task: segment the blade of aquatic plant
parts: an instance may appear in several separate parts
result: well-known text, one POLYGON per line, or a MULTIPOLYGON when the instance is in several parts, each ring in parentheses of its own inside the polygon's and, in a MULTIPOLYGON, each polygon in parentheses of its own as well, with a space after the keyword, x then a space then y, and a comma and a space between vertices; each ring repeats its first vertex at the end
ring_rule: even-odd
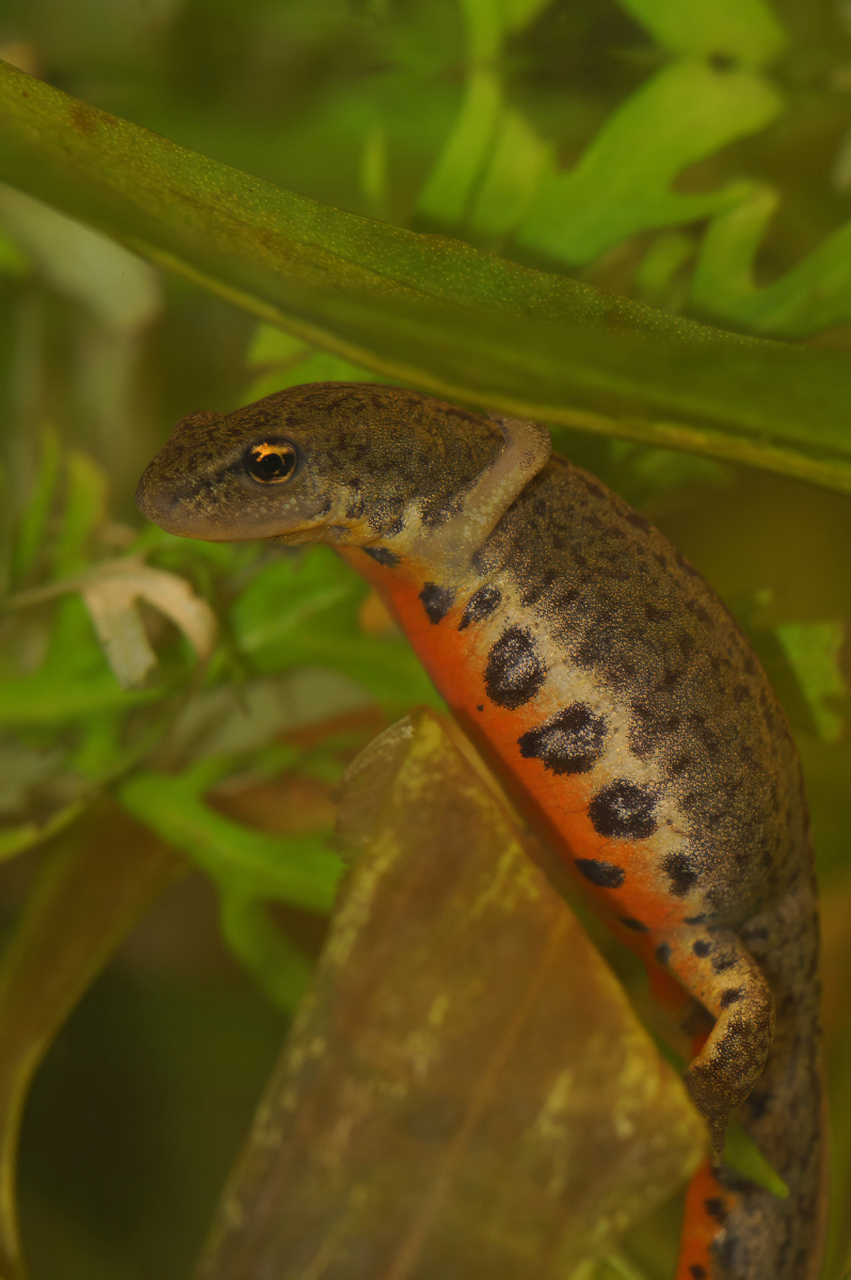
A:
POLYGON ((851 362, 840 352, 797 348, 720 332, 596 292, 575 281, 524 268, 451 240, 418 235, 319 205, 204 158, 134 125, 106 115, 4 64, 0 66, 0 175, 271 322, 353 361, 437 394, 526 416, 756 465, 851 491, 851 437, 846 426, 851 408, 851 362))
POLYGON ((185 866, 184 860, 111 808, 102 810, 53 854, 42 870, 0 966, 0 1272, 5 1280, 24 1280, 25 1274, 17 1228, 15 1196, 15 1163, 22 1110, 34 1072, 55 1035, 116 946, 148 904, 185 866))

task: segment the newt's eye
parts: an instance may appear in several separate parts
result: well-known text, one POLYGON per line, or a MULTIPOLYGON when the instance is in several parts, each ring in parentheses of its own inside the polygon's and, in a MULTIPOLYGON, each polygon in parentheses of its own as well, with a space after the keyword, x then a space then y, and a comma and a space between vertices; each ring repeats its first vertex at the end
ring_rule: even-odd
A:
POLYGON ((288 480, 295 470, 298 459, 298 452, 295 445, 287 441, 271 441, 252 445, 246 452, 244 459, 245 470, 256 481, 266 484, 279 484, 288 480))

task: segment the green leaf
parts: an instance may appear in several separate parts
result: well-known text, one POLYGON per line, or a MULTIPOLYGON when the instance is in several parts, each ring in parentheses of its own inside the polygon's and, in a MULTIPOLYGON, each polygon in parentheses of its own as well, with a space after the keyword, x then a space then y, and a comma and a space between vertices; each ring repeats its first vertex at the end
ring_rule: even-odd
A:
POLYGON ((261 317, 358 364, 444 397, 551 422, 744 462, 851 491, 851 361, 840 352, 801 348, 727 334, 598 293, 576 281, 524 268, 454 241, 415 234, 325 207, 228 168, 62 94, 4 64, 0 69, 0 175, 261 317))
POLYGON ((726 1134, 724 1153, 725 1162, 745 1177, 768 1190, 781 1199, 787 1199, 790 1194, 789 1187, 758 1148, 753 1139, 746 1133, 737 1117, 733 1114, 729 1119, 726 1134))
POLYGON ((363 634, 358 624, 358 613, 366 592, 363 582, 326 547, 312 547, 299 557, 282 557, 256 576, 245 589, 231 611, 231 625, 238 647, 259 673, 274 674, 299 666, 327 666, 343 672, 367 689, 389 713, 398 713, 413 702, 440 703, 408 643, 400 638, 377 638, 363 634))
POLYGON ((272 1001, 286 1012, 293 1013, 300 1001, 308 982, 311 966, 305 955, 273 924, 263 903, 234 892, 224 891, 222 898, 221 916, 223 932, 230 948, 253 976, 272 1001))
POLYGON ((718 212, 740 197, 741 183, 703 194, 682 194, 672 190, 673 181, 686 166, 710 155, 733 140, 765 127, 780 111, 780 99, 763 78, 750 72, 717 70, 703 60, 689 59, 673 63, 633 94, 606 122, 571 172, 547 175, 527 218, 517 233, 518 242, 571 264, 585 264, 622 241, 644 230, 695 221, 718 212))
POLYGON ((845 223, 811 253, 780 278, 765 287, 756 286, 753 267, 764 233, 779 203, 776 193, 768 187, 752 185, 741 202, 712 221, 702 242, 691 293, 693 303, 709 313, 719 315, 761 332, 798 338, 847 320, 851 314, 851 223, 845 223))
MULTIPOLYGON (((59 725, 86 719, 93 714, 147 704, 163 697, 165 690, 161 688, 124 691, 108 668, 92 636, 92 651, 96 657, 99 670, 74 670, 72 679, 72 668, 56 671, 50 669, 16 679, 0 681, 0 724, 7 726, 34 725, 59 725)), ((76 605, 79 601, 67 602, 76 605)))
POLYGON ((842 653, 846 640, 846 624, 842 619, 819 623, 787 623, 776 628, 775 634, 795 674, 814 721, 819 736, 825 742, 836 742, 842 737, 846 721, 844 711, 847 707, 849 691, 840 663, 842 653))
POLYGON ((467 80, 462 108, 453 131, 419 198, 418 211, 422 216, 446 223, 460 223, 467 209, 477 177, 491 147, 503 103, 500 79, 489 68, 475 68, 467 80))
POLYGON ((620 4, 648 29, 663 47, 680 54, 725 58, 753 66, 762 65, 781 51, 785 43, 785 36, 769 5, 760 0, 688 0, 619 0, 620 4))
POLYGON ((119 786, 118 797, 125 810, 198 863, 213 878, 245 898, 271 898, 316 911, 330 911, 342 866, 339 857, 330 851, 326 837, 317 834, 290 838, 272 836, 246 827, 219 814, 205 804, 200 793, 210 785, 207 773, 194 769, 176 777, 151 771, 136 774, 119 786))
POLYGON ((46 531, 59 477, 61 455, 58 435, 53 427, 44 427, 41 438, 40 464, 34 488, 21 517, 15 540, 12 562, 13 580, 16 584, 27 575, 41 546, 46 531))
POLYGON ((507 108, 502 114, 495 132, 491 157, 471 210, 470 223, 478 231, 490 236, 499 236, 509 233, 520 223, 534 200, 544 173, 553 166, 551 145, 543 141, 519 111, 507 108))
POLYGON ((69 454, 67 464, 67 493, 60 531, 53 548, 53 569, 56 577, 64 577, 85 568, 89 561, 88 544, 93 532, 105 519, 108 484, 105 472, 84 453, 74 450, 69 454))

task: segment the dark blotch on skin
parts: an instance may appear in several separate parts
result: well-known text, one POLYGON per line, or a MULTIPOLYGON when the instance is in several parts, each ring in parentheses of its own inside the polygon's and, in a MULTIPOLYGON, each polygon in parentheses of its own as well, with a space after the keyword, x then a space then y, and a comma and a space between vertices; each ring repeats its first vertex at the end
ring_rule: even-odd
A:
POLYGON ((600 860, 578 858, 574 860, 576 866, 583 876, 593 884, 599 887, 612 888, 618 888, 624 883, 625 873, 623 869, 610 863, 600 860))
POLYGON ((647 925, 633 917, 618 916, 617 919, 622 925, 636 932, 643 933, 649 931, 647 925))
POLYGON ((399 557, 387 548, 379 547, 366 547, 364 549, 367 555, 383 566, 388 567, 395 567, 399 562, 399 557))
POLYGON ((722 992, 720 1000, 720 1007, 724 1009, 737 1002, 742 998, 742 987, 736 988, 728 988, 722 992))
POLYGON ((709 1197, 704 1202, 704 1207, 708 1215, 721 1224, 726 1220, 727 1212, 723 1199, 720 1197, 709 1197))
POLYGON ((429 581, 423 588, 419 596, 430 622, 434 625, 440 623, 452 607, 455 592, 450 588, 443 587, 429 581))
POLYGON ((502 597, 501 591, 497 588, 489 585, 485 585, 475 592, 468 602, 458 627, 459 632, 465 629, 472 623, 481 621, 488 617, 500 604, 502 597))
POLYGON ((692 1264, 689 1269, 693 1280, 706 1280, 706 1269, 700 1264, 692 1264))
POLYGON ((490 650, 485 668, 485 686, 488 696, 493 703, 508 710, 514 710, 528 702, 540 689, 544 682, 546 671, 538 656, 531 632, 517 625, 506 630, 490 650))
POLYGON ((693 943, 692 947, 693 953, 699 957, 704 958, 709 955, 712 949, 711 943, 704 939, 699 939, 693 943))
POLYGON ((684 897, 698 880, 699 874, 694 867, 693 861, 689 855, 684 853, 672 853, 665 858, 662 865, 665 873, 668 878, 671 892, 676 897, 684 897))
POLYGON ((648 789, 626 780, 617 780, 599 792, 589 806, 589 816, 597 834, 614 838, 634 840, 647 838, 655 832, 657 824, 653 814, 656 799, 648 789))
POLYGON ((669 962, 671 954, 671 946, 666 942, 661 942, 655 949, 655 955, 659 964, 666 966, 669 962))
POLYGON ((523 734, 518 741, 521 757, 540 759, 546 769, 557 775, 588 772, 600 757, 606 732, 606 722, 602 717, 595 715, 586 704, 577 703, 556 714, 542 725, 523 734))

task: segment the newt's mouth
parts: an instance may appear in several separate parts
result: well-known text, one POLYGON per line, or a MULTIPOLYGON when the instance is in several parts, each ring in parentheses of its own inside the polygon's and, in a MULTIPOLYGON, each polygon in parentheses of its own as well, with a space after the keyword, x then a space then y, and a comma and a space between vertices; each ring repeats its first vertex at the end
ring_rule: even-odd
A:
POLYGON ((150 474, 150 468, 142 476, 135 497, 137 507, 143 515, 168 533, 192 539, 216 542, 232 542, 271 539, 292 543, 324 541, 328 526, 325 521, 304 519, 295 524, 285 524, 279 516, 229 511, 225 513, 210 509, 200 494, 194 501, 183 493, 178 494, 150 474))

